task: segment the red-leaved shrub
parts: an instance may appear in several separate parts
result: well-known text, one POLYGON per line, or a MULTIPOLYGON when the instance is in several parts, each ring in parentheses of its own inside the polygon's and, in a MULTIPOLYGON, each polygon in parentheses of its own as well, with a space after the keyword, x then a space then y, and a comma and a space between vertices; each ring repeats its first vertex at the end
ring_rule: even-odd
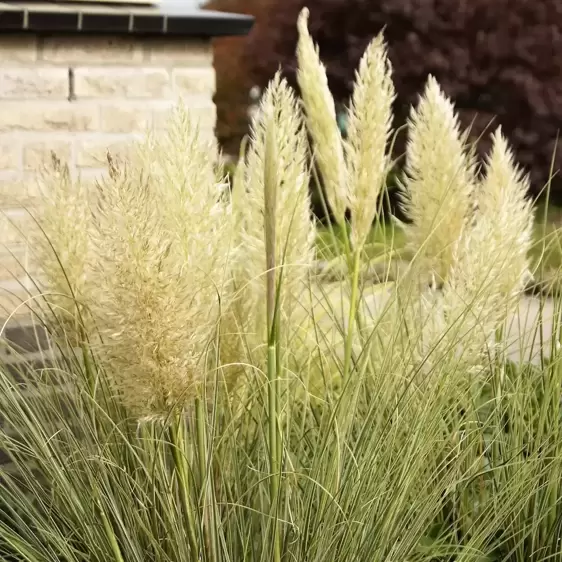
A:
MULTIPOLYGON (((238 36, 234 37, 221 37, 213 40, 214 64, 216 75, 216 90, 214 99, 217 109, 217 120, 216 133, 222 149, 229 154, 237 156, 241 140, 248 131, 248 120, 249 92, 253 85, 248 65, 249 59, 245 56, 247 36, 238 36)), ((239 13, 254 16, 257 22, 262 21, 270 0, 210 0, 204 5, 205 9, 233 13, 239 13)))
MULTIPOLYGON (((531 173, 533 193, 540 192, 548 178, 553 157, 555 171, 562 165, 562 146, 556 146, 558 132, 562 124, 562 3, 555 0, 274 0, 266 18, 261 19, 250 34, 247 45, 248 66, 255 81, 263 86, 280 66, 295 84, 296 19, 303 6, 310 8, 310 30, 320 49, 321 56, 327 67, 330 86, 337 101, 345 102, 349 98, 356 67, 367 43, 383 28, 393 66, 398 97, 396 103, 397 125, 404 121, 410 105, 415 102, 429 74, 433 74, 455 102, 465 126, 472 124, 473 137, 478 138, 484 131, 501 124, 506 135, 513 144, 518 161, 531 173)), ((554 179, 553 189, 562 199, 562 181, 554 179)), ((478 147, 481 155, 488 147, 486 135, 478 147)))

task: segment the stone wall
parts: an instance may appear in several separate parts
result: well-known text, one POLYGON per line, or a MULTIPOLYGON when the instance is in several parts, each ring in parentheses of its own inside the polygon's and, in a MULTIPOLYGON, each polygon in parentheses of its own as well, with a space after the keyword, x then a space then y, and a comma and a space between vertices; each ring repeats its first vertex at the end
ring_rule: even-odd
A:
POLYGON ((24 270, 34 270, 18 229, 26 230, 27 222, 32 220, 29 212, 38 202, 37 171, 53 151, 85 180, 93 180, 102 173, 106 149, 120 154, 149 127, 162 128, 170 111, 180 98, 199 118, 203 134, 214 135, 216 113, 212 98, 215 86, 210 40, 70 35, 66 36, 23 35, 0 35, 0 319, 12 312, 23 291, 22 286, 30 286, 24 270))

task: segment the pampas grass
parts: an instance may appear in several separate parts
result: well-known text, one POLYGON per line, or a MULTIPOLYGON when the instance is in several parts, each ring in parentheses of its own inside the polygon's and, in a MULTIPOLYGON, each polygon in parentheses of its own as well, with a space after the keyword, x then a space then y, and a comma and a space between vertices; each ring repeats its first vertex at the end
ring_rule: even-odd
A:
POLYGON ((33 258, 41 264, 44 285, 43 292, 57 317, 63 332, 68 335, 73 334, 74 342, 79 345, 84 337, 84 332, 91 331, 93 327, 87 305, 91 298, 88 276, 92 259, 91 250, 92 223, 88 205, 89 195, 83 183, 79 181, 73 181, 68 167, 53 155, 52 162, 41 171, 40 180, 43 195, 41 223, 34 228, 28 241, 32 249, 33 258))
POLYGON ((88 200, 64 168, 56 165, 49 176, 54 196, 36 217, 44 242, 31 241, 42 257, 44 293, 33 311, 52 337, 41 368, 26 361, 0 365, 0 446, 12 463, 1 470, 0 549, 1 559, 31 562, 325 561, 550 560, 561 557, 560 534, 560 312, 556 304, 550 359, 541 345, 539 365, 508 360, 507 322, 521 298, 529 268, 532 209, 525 197, 527 180, 515 164, 506 139, 496 131, 482 180, 452 105, 432 77, 411 115, 402 194, 411 223, 405 229, 413 260, 394 282, 367 288, 358 274, 367 264, 365 244, 372 220, 376 220, 388 170, 394 91, 383 36, 374 39, 361 62, 349 113, 351 137, 345 144, 339 134, 325 72, 307 27, 307 11, 299 17, 298 72, 302 101, 278 73, 265 92, 232 186, 226 185, 217 150, 201 140, 197 124, 185 108, 177 108, 164 135, 149 134, 122 162, 108 157, 108 174, 88 200), (309 177, 317 172, 341 232, 346 269, 343 282, 328 286, 312 276, 316 227, 309 210, 309 177), (60 315, 60 297, 69 302, 60 315))
POLYGON ((334 100, 329 90, 325 68, 322 64, 307 27, 308 11, 305 7, 300 15, 298 23, 299 39, 297 48, 298 68, 297 77, 306 112, 308 129, 314 143, 314 157, 323 179, 326 198, 339 225, 345 225, 345 212, 349 204, 349 188, 342 139, 336 120, 336 114, 334 100))
POLYGON ((411 249, 423 256, 423 271, 435 277, 437 284, 445 281, 453 260, 453 252, 469 218, 473 206, 471 199, 475 184, 475 166, 467 149, 465 136, 461 131, 452 103, 444 95, 435 79, 430 77, 417 107, 412 109, 408 131, 408 142, 406 154, 406 176, 403 181, 404 211, 411 222, 404 229, 411 249))
POLYGON ((364 245, 378 210, 379 202, 385 183, 390 164, 387 146, 390 137, 392 121, 392 105, 395 96, 391 76, 391 70, 382 36, 378 36, 370 44, 360 62, 349 113, 348 126, 348 134, 349 140, 346 147, 346 153, 349 176, 349 186, 351 205, 351 238, 355 248, 360 248, 364 245))
POLYGON ((295 309, 306 290, 306 283, 315 259, 315 227, 310 212, 306 135, 296 99, 286 82, 277 75, 264 96, 252 129, 251 144, 235 188, 241 221, 237 235, 240 241, 236 258, 238 264, 236 280, 242 291, 239 299, 245 304, 237 319, 247 338, 254 334, 252 348, 255 353, 267 343, 268 329, 266 318, 267 270, 275 269, 274 287, 279 287, 278 308, 287 341, 295 342, 299 334, 289 333, 294 327, 295 309), (275 207, 265 211, 266 185, 270 188, 275 207), (274 258, 271 265, 264 261, 269 237, 274 258), (267 220, 268 214, 271 218, 271 225, 267 220))

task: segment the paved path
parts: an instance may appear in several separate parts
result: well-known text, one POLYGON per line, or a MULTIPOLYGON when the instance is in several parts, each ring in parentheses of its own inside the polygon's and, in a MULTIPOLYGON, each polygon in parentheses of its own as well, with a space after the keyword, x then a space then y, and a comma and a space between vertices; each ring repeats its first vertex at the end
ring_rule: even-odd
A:
POLYGON ((552 343, 552 339, 555 308, 553 299, 545 299, 541 302, 538 298, 525 296, 522 301, 517 312, 510 320, 508 336, 509 348, 509 354, 512 359, 517 361, 523 358, 531 359, 533 363, 539 362, 541 341, 540 339, 539 320, 542 306, 542 340, 545 356, 549 356, 552 343))
MULTIPOLYGON (((550 298, 541 299, 534 297, 524 296, 517 311, 508 320, 508 328, 506 336, 509 356, 513 361, 530 360, 534 363, 538 362, 540 355, 541 340, 539 326, 539 317, 542 306, 542 344, 546 356, 550 356, 551 342, 555 309, 554 300, 550 298)), ((374 285, 365 295, 365 302, 366 314, 375 317, 388 298, 389 291, 381 288, 381 286, 374 285)), ((337 282, 324 287, 334 311, 342 308, 341 303, 342 287, 337 282)), ((348 312, 343 310, 345 318, 348 312)))

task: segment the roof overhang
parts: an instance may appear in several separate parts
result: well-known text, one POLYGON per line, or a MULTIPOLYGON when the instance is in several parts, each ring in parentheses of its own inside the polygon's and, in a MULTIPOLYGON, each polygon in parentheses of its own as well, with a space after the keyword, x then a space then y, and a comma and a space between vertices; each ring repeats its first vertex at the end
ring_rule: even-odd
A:
POLYGON ((186 7, 179 0, 166 0, 155 5, 111 3, 103 1, 94 3, 80 2, 0 2, 0 33, 18 32, 104 34, 199 37, 210 38, 224 36, 246 35, 250 30, 255 19, 251 16, 226 13, 186 7))

